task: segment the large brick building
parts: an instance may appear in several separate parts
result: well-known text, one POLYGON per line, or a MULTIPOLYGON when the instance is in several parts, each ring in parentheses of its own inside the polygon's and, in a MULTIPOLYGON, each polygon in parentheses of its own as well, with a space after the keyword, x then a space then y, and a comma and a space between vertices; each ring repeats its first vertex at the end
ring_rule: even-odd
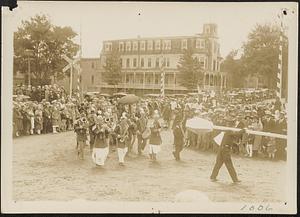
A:
POLYGON ((138 94, 149 93, 159 93, 160 88, 161 74, 160 64, 165 61, 164 73, 165 71, 165 93, 175 93, 188 91, 178 83, 178 71, 177 67, 179 60, 185 49, 192 49, 194 57, 198 58, 205 72, 204 83, 206 88, 221 88, 226 87, 226 73, 220 71, 220 61, 222 60, 220 54, 220 45, 218 41, 217 28, 217 24, 204 24, 202 33, 191 36, 165 37, 143 38, 139 37, 131 39, 110 40, 104 41, 100 57, 100 75, 103 71, 103 66, 105 63, 107 55, 115 49, 118 49, 120 56, 120 63, 122 66, 122 82, 115 86, 106 84, 101 78, 97 87, 103 92, 111 92, 112 90, 125 91, 138 94))
MULTIPOLYGON (((98 91, 99 89, 99 85, 101 82, 101 73, 100 58, 81 58, 80 62, 81 72, 79 75, 76 69, 73 70, 73 78, 72 87, 74 92, 77 88, 78 83, 78 79, 79 77, 80 86, 80 90, 83 94, 84 93, 91 91, 98 91)), ((69 77, 64 77, 66 78, 57 82, 58 84, 63 86, 67 92, 69 92, 70 82, 70 81, 69 77)))
MULTIPOLYGON (((180 58, 183 54, 185 49, 192 49, 194 57, 198 58, 205 72, 204 85, 204 89, 220 89, 226 87, 227 82, 226 73, 220 71, 220 63, 222 59, 220 55, 220 45, 218 41, 217 28, 217 24, 204 24, 202 33, 191 36, 181 36, 145 38, 138 37, 131 39, 109 40, 103 42, 102 50, 99 58, 82 58, 80 62, 82 72, 79 78, 81 90, 84 93, 90 91, 97 91, 109 93, 116 91, 122 91, 132 93, 139 95, 149 93, 159 93, 161 86, 161 63, 165 61, 164 73, 165 71, 165 93, 176 93, 191 92, 182 86, 178 80, 178 71, 177 66, 180 58), (104 68, 107 56, 113 49, 117 49, 120 55, 120 63, 122 67, 121 78, 121 82, 116 86, 107 84, 103 78, 104 68)), ((73 90, 76 90, 78 75, 74 69, 73 80, 73 90)), ((69 91, 69 78, 62 81, 58 82, 64 86, 69 91)))

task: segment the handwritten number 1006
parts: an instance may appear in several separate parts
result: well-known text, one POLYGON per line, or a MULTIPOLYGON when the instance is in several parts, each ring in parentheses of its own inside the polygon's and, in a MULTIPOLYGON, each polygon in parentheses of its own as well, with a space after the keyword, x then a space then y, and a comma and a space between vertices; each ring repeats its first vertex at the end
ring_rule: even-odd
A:
POLYGON ((241 210, 246 211, 270 211, 273 209, 268 205, 263 206, 265 205, 256 205, 258 206, 254 205, 249 205, 251 206, 247 205, 244 205, 241 209, 241 210))

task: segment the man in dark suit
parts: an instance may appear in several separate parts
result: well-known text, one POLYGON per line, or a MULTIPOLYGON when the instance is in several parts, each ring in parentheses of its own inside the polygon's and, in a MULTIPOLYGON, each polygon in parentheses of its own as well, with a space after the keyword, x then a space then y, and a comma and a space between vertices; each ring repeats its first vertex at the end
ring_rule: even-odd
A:
POLYGON ((231 147, 233 144, 234 137, 240 135, 245 132, 245 129, 243 129, 238 132, 231 132, 229 131, 225 132, 224 136, 218 151, 214 168, 210 177, 211 181, 217 181, 216 176, 217 178, 219 171, 223 164, 224 163, 234 183, 237 183, 241 181, 237 179, 237 175, 232 162, 231 155, 231 147))

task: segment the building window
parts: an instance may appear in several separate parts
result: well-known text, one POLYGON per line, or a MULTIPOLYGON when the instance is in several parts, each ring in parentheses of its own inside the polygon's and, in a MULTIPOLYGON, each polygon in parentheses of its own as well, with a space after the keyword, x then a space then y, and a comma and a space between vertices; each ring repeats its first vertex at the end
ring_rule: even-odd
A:
POLYGON ((141 41, 140 44, 140 50, 143 50, 144 52, 145 48, 145 41, 141 41))
POLYGON ((144 82, 143 76, 141 74, 140 79, 140 83, 143 84, 144 82))
POLYGON ((197 49, 201 48, 201 40, 200 39, 196 39, 196 47, 197 49))
POLYGON ((156 40, 158 41, 155 41, 155 50, 160 50, 161 49, 161 45, 160 40, 156 40))
POLYGON ((131 43, 130 42, 126 42, 126 51, 131 51, 131 43))
POLYGON ((149 84, 151 83, 151 75, 147 75, 146 78, 146 83, 149 84))
POLYGON ((166 66, 166 58, 164 57, 162 61, 162 65, 161 63, 162 67, 164 67, 166 66))
POLYGON ((201 40, 201 44, 200 48, 205 48, 205 41, 203 40, 201 40))
POLYGON ((133 42, 133 51, 137 51, 138 49, 138 42, 134 41, 136 42, 133 42))
POLYGON ((213 71, 217 70, 216 69, 216 61, 214 59, 213 64, 213 71))
POLYGON ((119 61, 121 62, 119 62, 121 67, 122 67, 122 61, 123 63, 122 59, 121 57, 119 61))
POLYGON ((187 49, 187 39, 183 39, 181 45, 182 50, 183 49, 187 49))
POLYGON ((166 50, 171 50, 171 40, 164 40, 163 43, 163 49, 166 50))
POLYGON ((206 27, 205 31, 206 33, 210 33, 210 28, 208 27, 206 27))
POLYGON ((169 82, 169 76, 167 74, 165 77, 165 84, 168 84, 169 82))
POLYGON ((126 83, 129 83, 130 79, 130 75, 126 76, 126 83))
POLYGON ((166 60, 166 66, 169 67, 170 67, 170 61, 168 57, 166 60))
POLYGON ((155 76, 155 84, 158 84, 159 82, 159 75, 157 73, 155 76))
POLYGON ((215 42, 214 45, 214 53, 217 53, 218 44, 215 42))
POLYGON ((204 57, 200 57, 199 60, 199 62, 202 68, 204 69, 205 67, 205 62, 204 57))
POLYGON ((159 66, 159 58, 156 58, 156 60, 155 67, 158 68, 159 66))
POLYGON ((141 67, 144 67, 144 58, 141 58, 141 67))
POLYGON ((119 51, 124 51, 124 43, 123 42, 119 42, 119 51))
POLYGON ((94 62, 91 63, 91 68, 94 68, 94 62))
POLYGON ((151 65, 151 58, 148 58, 148 66, 150 69, 151 65))
POLYGON ((153 50, 153 41, 147 41, 147 50, 153 50))
POLYGON ((112 49, 112 44, 110 43, 105 43, 105 51, 111 51, 112 49))
POLYGON ((94 75, 91 76, 91 82, 93 86, 94 83, 94 75))
POLYGON ((135 57, 133 60, 133 67, 136 67, 137 65, 137 59, 135 57))
POLYGON ((126 67, 129 68, 130 66, 130 60, 131 59, 127 58, 126 63, 126 67))

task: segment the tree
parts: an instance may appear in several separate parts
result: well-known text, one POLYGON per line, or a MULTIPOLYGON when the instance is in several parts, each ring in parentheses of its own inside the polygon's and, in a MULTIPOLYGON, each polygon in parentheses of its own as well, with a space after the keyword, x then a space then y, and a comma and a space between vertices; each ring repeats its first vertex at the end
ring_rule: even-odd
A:
POLYGON ((117 49, 114 49, 110 52, 112 53, 107 54, 105 61, 103 77, 105 82, 110 85, 114 85, 115 86, 119 84, 122 78, 121 76, 121 72, 120 55, 117 49))
POLYGON ((179 71, 179 81, 178 81, 181 85, 189 90, 193 90, 197 88, 197 86, 202 86, 203 84, 203 80, 204 72, 200 63, 198 59, 193 57, 193 53, 191 49, 186 49, 188 50, 185 50, 183 55, 180 59, 179 61, 179 65, 177 67, 179 71))
POLYGON ((62 56, 62 55, 66 55, 72 58, 78 53, 79 46, 72 41, 77 34, 73 31, 71 27, 61 27, 52 25, 49 20, 45 15, 36 15, 29 20, 23 21, 21 25, 14 34, 14 72, 27 73, 28 63, 28 50, 32 51, 30 63, 32 82, 34 84, 49 84, 51 76, 55 75, 58 79, 62 79, 65 75, 62 70, 66 63, 62 56))
MULTIPOLYGON (((255 76, 259 77, 266 87, 271 88, 275 88, 278 69, 278 58, 279 52, 280 34, 281 36, 280 28, 276 25, 265 24, 263 25, 259 24, 248 34, 248 40, 243 46, 243 54, 241 58, 241 63, 243 67, 243 72, 244 76, 248 75, 255 76)), ((283 37, 283 75, 287 74, 287 60, 288 56, 287 51, 287 44, 288 42, 286 37, 283 37)))
POLYGON ((228 74, 228 80, 227 86, 234 88, 239 88, 243 87, 243 82, 241 82, 241 79, 236 79, 238 78, 242 78, 242 71, 241 60, 237 58, 238 50, 232 50, 226 57, 224 61, 222 62, 221 67, 221 71, 227 72, 228 74))

